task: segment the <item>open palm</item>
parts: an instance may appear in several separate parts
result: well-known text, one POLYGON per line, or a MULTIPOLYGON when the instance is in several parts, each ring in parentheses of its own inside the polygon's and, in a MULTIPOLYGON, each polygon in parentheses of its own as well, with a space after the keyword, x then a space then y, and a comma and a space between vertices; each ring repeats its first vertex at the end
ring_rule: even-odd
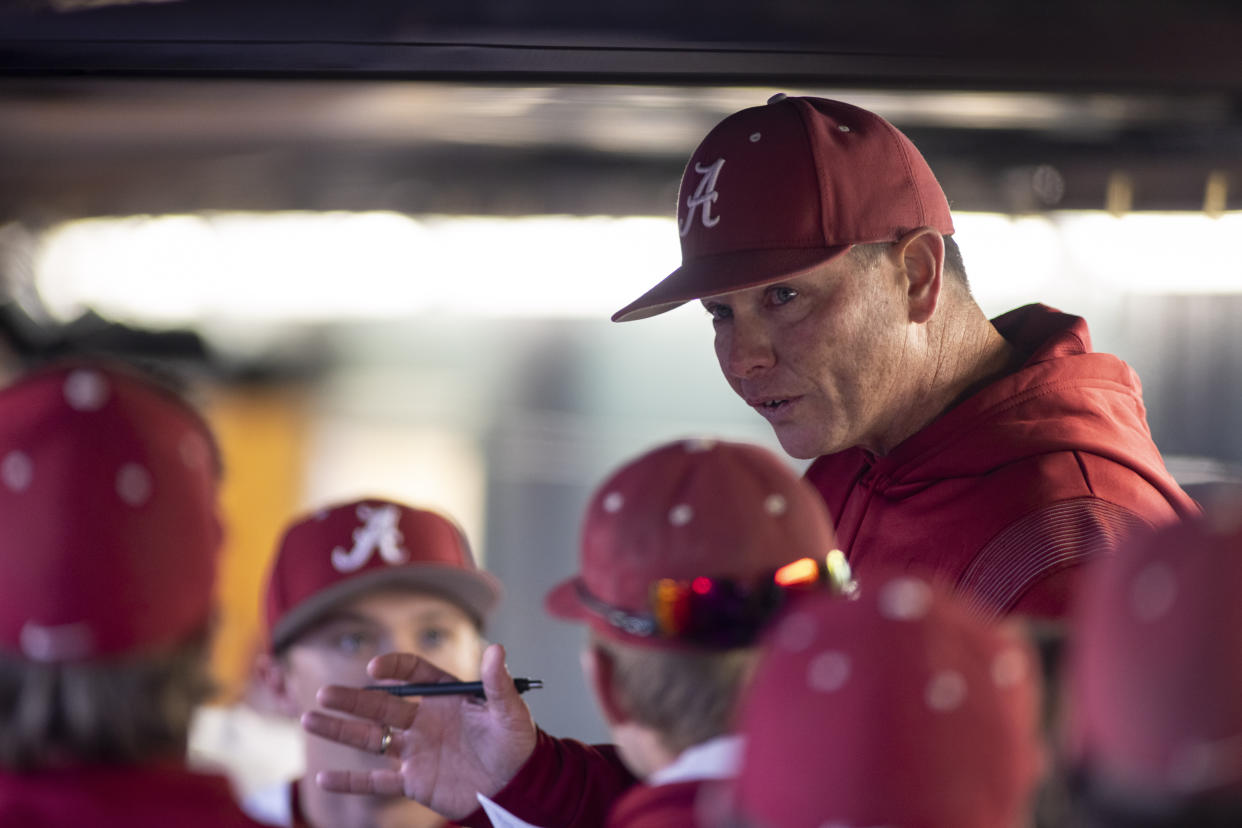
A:
MULTIPOLYGON (((499 645, 490 645, 483 655, 481 674, 487 701, 467 696, 450 696, 404 699, 380 691, 329 685, 319 690, 318 701, 327 710, 347 714, 350 718, 317 711, 305 713, 301 721, 306 732, 369 752, 379 752, 387 726, 393 737, 386 752, 403 758, 400 770, 329 770, 318 773, 317 784, 330 791, 408 797, 453 820, 461 819, 478 807, 476 793, 494 796, 517 772, 534 750, 536 739, 535 723, 504 665, 504 649, 499 645)), ((452 676, 415 656, 398 652, 377 657, 368 666, 368 673, 378 681, 429 682, 453 680, 452 676)))

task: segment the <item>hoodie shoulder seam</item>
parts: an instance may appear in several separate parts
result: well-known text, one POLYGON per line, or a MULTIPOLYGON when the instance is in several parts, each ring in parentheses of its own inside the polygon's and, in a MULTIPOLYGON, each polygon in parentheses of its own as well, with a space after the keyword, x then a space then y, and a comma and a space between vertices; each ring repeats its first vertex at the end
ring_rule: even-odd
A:
POLYGON ((1082 450, 1072 450, 1073 457, 1081 475, 1084 484, 1092 497, 1099 497, 1093 485, 1082 455, 1082 450))
MULTIPOLYGON (((916 468, 922 465, 926 456, 938 454, 969 437, 973 437, 975 428, 992 420, 998 419, 1000 415, 1032 400, 1070 388, 1082 389, 1092 387, 1132 393, 1133 389, 1116 381, 1100 378, 1086 380, 1061 380, 1042 384, 1026 389, 976 413, 958 426, 948 440, 936 443, 917 455, 901 463, 896 474, 889 478, 891 482, 902 482, 905 478, 899 470, 916 468)), ((1056 450, 1076 452, 1080 450, 1067 446, 1056 450)), ((935 421, 919 433, 935 426, 935 421)), ((951 411, 946 413, 951 416, 951 411)))

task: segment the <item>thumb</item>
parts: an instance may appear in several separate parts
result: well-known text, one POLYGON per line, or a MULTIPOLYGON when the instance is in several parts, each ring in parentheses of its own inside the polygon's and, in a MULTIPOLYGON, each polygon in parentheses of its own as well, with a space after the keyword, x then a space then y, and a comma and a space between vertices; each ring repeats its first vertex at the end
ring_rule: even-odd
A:
POLYGON ((517 690, 505 664, 505 650, 501 645, 492 644, 484 651, 480 668, 481 678, 487 698, 484 714, 489 723, 487 729, 487 750, 480 758, 491 775, 487 788, 481 790, 485 795, 492 796, 511 780, 533 753, 537 740, 537 730, 530 712, 517 690))
POLYGON ((491 644, 484 650, 480 667, 481 677, 488 704, 502 711, 524 706, 505 663, 506 653, 502 644, 491 644))

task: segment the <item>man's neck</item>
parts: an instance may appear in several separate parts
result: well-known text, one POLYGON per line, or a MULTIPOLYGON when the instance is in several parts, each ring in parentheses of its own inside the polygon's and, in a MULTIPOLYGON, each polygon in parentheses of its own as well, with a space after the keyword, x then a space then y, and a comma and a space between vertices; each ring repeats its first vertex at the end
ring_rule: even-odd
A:
POLYGON ((886 441, 875 454, 886 454, 958 404, 983 388, 1020 367, 1021 355, 1000 334, 973 301, 967 298, 947 303, 943 308, 944 314, 925 330, 925 360, 917 379, 908 386, 910 392, 901 410, 905 415, 895 421, 886 441))
POLYGON ((962 330, 955 331, 957 340, 942 344, 942 351, 948 349, 949 355, 942 355, 942 362, 957 360, 956 371, 950 373, 949 381, 944 384, 942 393, 946 401, 938 413, 943 413, 987 386, 1021 367, 1023 356, 996 329, 972 302, 967 310, 968 321, 962 330))

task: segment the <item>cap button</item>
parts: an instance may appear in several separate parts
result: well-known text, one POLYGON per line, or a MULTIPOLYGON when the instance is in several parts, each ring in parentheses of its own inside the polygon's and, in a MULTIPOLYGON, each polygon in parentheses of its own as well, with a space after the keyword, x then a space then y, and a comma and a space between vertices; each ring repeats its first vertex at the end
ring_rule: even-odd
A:
POLYGON ((767 104, 774 104, 786 99, 787 97, 786 93, 778 92, 767 99, 767 104))

